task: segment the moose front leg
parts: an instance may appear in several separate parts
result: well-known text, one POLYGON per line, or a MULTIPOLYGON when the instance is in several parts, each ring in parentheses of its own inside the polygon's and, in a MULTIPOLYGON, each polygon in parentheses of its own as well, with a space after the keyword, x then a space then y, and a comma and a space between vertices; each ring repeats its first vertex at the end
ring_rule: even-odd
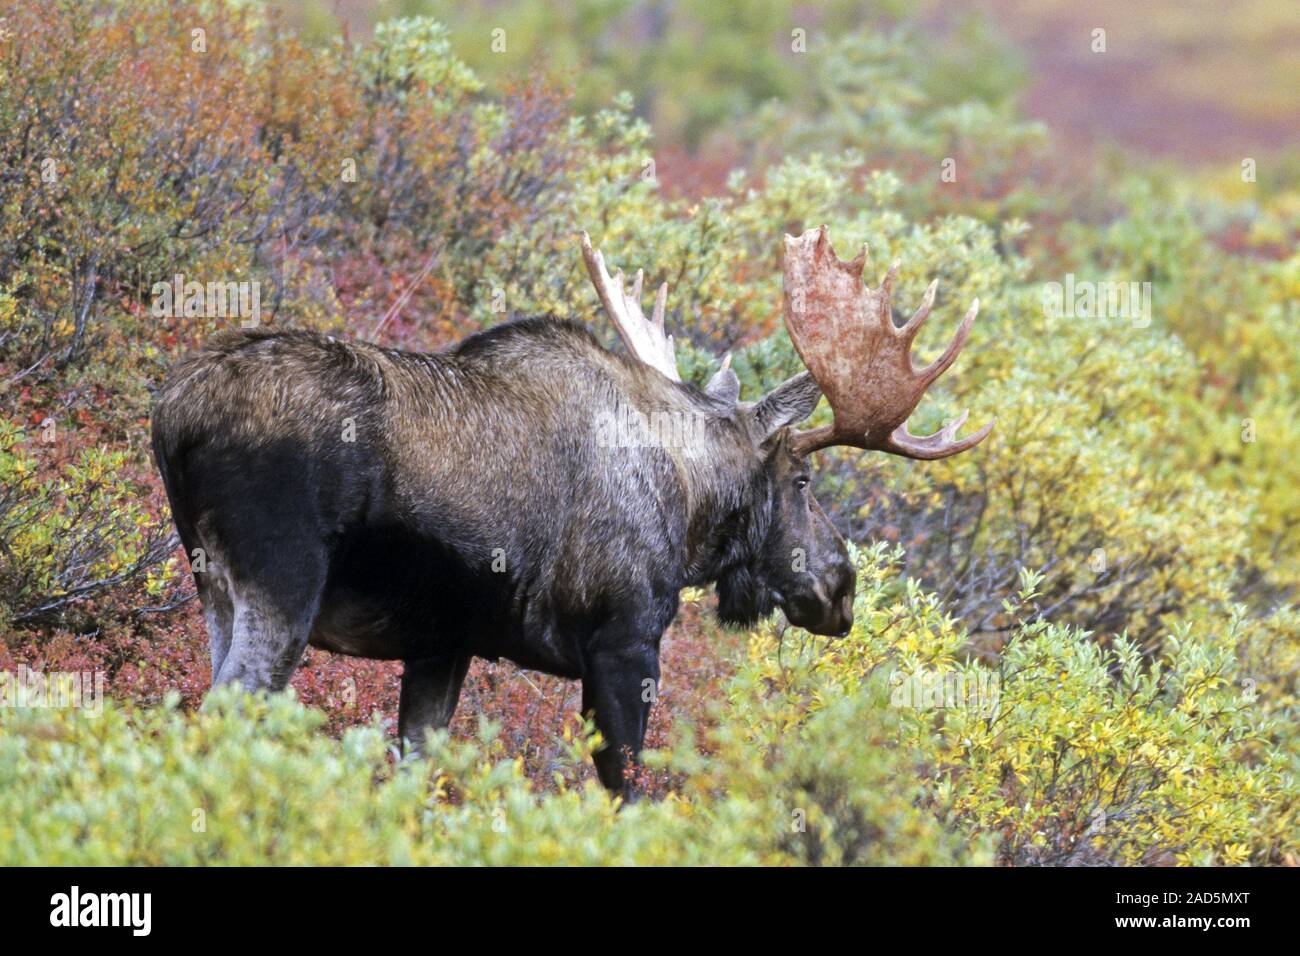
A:
POLYGON ((635 780, 628 780, 628 771, 637 765, 647 729, 650 710, 656 697, 660 671, 657 646, 642 646, 609 651, 596 651, 590 655, 583 672, 583 715, 592 715, 604 742, 593 758, 599 778, 606 788, 630 801, 638 796, 635 780))

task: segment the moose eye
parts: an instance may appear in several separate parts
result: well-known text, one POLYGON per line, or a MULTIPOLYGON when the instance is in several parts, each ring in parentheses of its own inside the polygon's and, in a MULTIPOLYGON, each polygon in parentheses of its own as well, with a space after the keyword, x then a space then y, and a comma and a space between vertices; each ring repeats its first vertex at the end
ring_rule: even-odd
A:
POLYGON ((810 483, 810 478, 807 476, 800 476, 795 479, 794 484, 796 489, 801 491, 808 487, 810 483))

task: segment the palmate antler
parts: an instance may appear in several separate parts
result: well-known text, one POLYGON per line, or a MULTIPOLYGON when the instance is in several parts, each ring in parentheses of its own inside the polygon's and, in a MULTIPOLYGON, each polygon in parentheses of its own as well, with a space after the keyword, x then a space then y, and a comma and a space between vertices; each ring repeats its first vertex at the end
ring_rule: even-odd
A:
POLYGON ((933 306, 938 281, 931 283, 919 308, 903 328, 894 327, 890 301, 897 265, 893 264, 878 289, 869 289, 862 280, 866 249, 850 263, 841 262, 832 249, 825 225, 797 237, 785 236, 784 277, 784 313, 787 327, 800 357, 826 397, 834 414, 833 424, 795 433, 792 450, 801 455, 836 445, 883 451, 915 459, 943 459, 979 444, 992 431, 993 421, 971 436, 958 440, 955 435, 966 419, 966 412, 933 435, 920 437, 910 434, 905 423, 930 385, 953 363, 965 342, 978 310, 978 299, 972 304, 951 344, 938 359, 919 371, 913 366, 910 355, 912 341, 933 306))
POLYGON ((665 282, 658 290, 652 320, 646 318, 641 308, 642 270, 637 271, 630 295, 623 291, 623 274, 621 268, 612 279, 606 269, 602 254, 592 247, 589 235, 584 230, 581 234, 581 246, 588 273, 606 312, 614 324, 627 349, 635 358, 657 370, 673 381, 681 381, 676 362, 672 337, 665 334, 664 315, 668 286, 665 282))

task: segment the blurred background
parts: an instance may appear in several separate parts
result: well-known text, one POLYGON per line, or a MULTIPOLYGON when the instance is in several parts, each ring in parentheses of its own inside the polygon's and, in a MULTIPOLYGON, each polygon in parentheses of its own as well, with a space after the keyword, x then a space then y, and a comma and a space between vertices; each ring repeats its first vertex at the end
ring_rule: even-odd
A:
POLYGON ((626 88, 634 94, 637 112, 652 124, 661 150, 687 150, 697 163, 664 180, 676 188, 689 188, 693 175, 744 147, 719 127, 750 116, 768 101, 806 97, 819 82, 818 56, 799 57, 789 51, 791 28, 831 37, 884 32, 904 21, 938 51, 924 80, 931 96, 957 101, 974 95, 994 103, 1015 96, 1027 116, 1042 120, 1070 149, 1123 146, 1143 155, 1199 164, 1295 146, 1300 140, 1300 8, 1278 0, 1153 0, 1139 4, 1116 0, 851 0, 808 3, 762 0, 713 5, 685 0, 586 0, 563 4, 429 0, 274 0, 304 35, 323 41, 339 32, 365 36, 383 19, 427 13, 452 27, 456 53, 483 75, 499 76, 540 64, 573 82, 578 104, 592 109, 626 88), (508 29, 507 50, 493 52, 488 39, 493 27, 508 29), (955 53, 971 70, 956 75, 944 60, 955 53), (1105 53, 1093 50, 1094 29, 1106 30, 1105 53))

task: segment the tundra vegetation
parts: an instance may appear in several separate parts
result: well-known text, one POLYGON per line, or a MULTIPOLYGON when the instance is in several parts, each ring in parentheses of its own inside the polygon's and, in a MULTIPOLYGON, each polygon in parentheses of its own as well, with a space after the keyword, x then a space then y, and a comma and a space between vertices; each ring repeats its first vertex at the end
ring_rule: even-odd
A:
MULTIPOLYGON (((450 29, 429 18, 385 20, 364 40, 299 32, 254 4, 208 0, 17 1, 0 24, 0 666, 107 675, 103 710, 16 706, 10 680, 0 710, 0 863, 1142 863, 1291 864, 1299 862, 1300 484, 1300 201, 1295 154, 1263 153, 1193 170, 1065 149, 1018 109, 1023 79, 997 37, 976 22, 943 33, 901 1, 873 19, 846 2, 806 29, 806 53, 790 51, 799 6, 774 0, 760 14, 723 18, 710 3, 679 2, 671 27, 573 74, 490 57, 494 13, 459 5, 450 29), (849 541, 858 576, 853 631, 842 639, 816 637, 774 618, 744 633, 716 625, 711 592, 690 590, 667 637, 644 784, 653 798, 619 810, 593 778, 576 685, 502 665, 475 665, 453 726, 420 758, 401 758, 393 741, 400 666, 309 652, 287 695, 248 699, 227 688, 198 710, 209 679, 206 633, 147 448, 151 390, 179 358, 240 318, 153 307, 157 282, 258 282, 261 322, 432 350, 516 314, 585 320, 613 346, 576 248, 581 227, 613 262, 645 266, 649 285, 672 284, 668 321, 684 378, 703 385, 727 351, 747 396, 768 391, 802 367, 781 322, 780 238, 827 222, 844 250, 866 241, 872 284, 897 258, 896 300, 912 305, 935 277, 941 290, 916 349, 934 357, 974 297, 983 307, 958 367, 936 384, 911 420, 923 435, 964 409, 998 428, 976 451, 922 466, 849 450, 824 455, 817 494, 849 541), (1151 283, 1151 321, 1047 306, 1071 275, 1077 283, 1151 283)), ((588 27, 633 38, 637 19, 615 3, 588 27)))

